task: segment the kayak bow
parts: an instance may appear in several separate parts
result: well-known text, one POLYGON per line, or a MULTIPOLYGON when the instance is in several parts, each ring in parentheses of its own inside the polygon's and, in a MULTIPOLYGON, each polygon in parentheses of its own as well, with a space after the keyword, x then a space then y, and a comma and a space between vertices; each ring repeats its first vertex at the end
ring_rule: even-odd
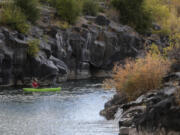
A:
POLYGON ((59 88, 23 88, 24 91, 29 92, 54 92, 62 90, 61 89, 61 87, 57 87, 59 88))

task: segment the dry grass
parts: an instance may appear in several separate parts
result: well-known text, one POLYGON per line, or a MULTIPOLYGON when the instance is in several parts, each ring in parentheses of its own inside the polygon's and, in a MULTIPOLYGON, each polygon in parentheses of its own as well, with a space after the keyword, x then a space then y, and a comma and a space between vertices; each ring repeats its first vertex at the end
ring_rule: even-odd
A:
POLYGON ((164 77, 169 70, 171 65, 169 61, 169 60, 163 58, 162 56, 158 55, 154 55, 150 53, 149 52, 145 58, 139 58, 136 60, 135 61, 131 60, 127 60, 126 64, 123 66, 115 66, 113 71, 114 73, 112 79, 105 80, 104 83, 104 87, 108 88, 113 87, 115 87, 116 88, 118 92, 125 94, 130 99, 128 100, 133 100, 135 99, 142 94, 148 91, 159 88, 161 86, 163 77, 164 77))

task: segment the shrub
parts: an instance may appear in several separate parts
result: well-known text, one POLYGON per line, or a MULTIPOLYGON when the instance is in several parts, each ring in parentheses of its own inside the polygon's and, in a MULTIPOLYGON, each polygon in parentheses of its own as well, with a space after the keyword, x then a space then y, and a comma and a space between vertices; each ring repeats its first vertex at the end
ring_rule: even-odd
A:
POLYGON ((180 21, 180 17, 177 16, 176 13, 172 13, 177 11, 171 11, 169 18, 166 20, 165 19, 163 23, 162 21, 162 25, 163 29, 165 29, 169 30, 169 33, 167 34, 172 35, 179 33, 180 33, 180 26, 179 25, 180 21))
POLYGON ((31 56, 36 57, 39 51, 39 47, 40 41, 38 39, 34 39, 34 40, 29 41, 28 46, 29 44, 28 49, 28 54, 31 56))
POLYGON ((71 24, 75 23, 76 20, 81 13, 82 6, 81 4, 81 0, 56 0, 56 5, 55 7, 57 8, 57 12, 58 14, 61 18, 62 19, 65 21, 66 21, 71 24))
POLYGON ((144 0, 144 6, 143 4, 144 8, 145 8, 149 11, 147 12, 152 12, 153 16, 153 20, 155 21, 164 20, 168 18, 170 14, 169 9, 169 8, 163 1, 165 0, 144 0))
POLYGON ((163 77, 164 77, 169 70, 170 66, 170 64, 169 60, 165 59, 160 55, 155 55, 151 53, 147 53, 146 57, 144 58, 139 58, 134 61, 132 60, 128 60, 124 66, 115 66, 113 72, 114 72, 113 77, 111 80, 106 80, 104 83, 105 88, 114 87, 118 90, 117 91, 122 93, 126 95, 130 99, 128 100, 133 100, 135 99, 142 94, 150 90, 156 89, 160 87, 162 82, 163 77))
POLYGON ((97 3, 98 2, 96 2, 93 0, 85 0, 83 3, 83 13, 86 15, 90 15, 94 16, 97 15, 98 9, 99 11, 99 7, 97 3))
POLYGON ((116 8, 119 12, 120 16, 120 19, 121 23, 129 25, 137 30, 138 32, 143 33, 147 31, 148 31, 152 24, 152 16, 151 12, 148 11, 144 6, 144 0, 112 0, 112 6, 116 8))
POLYGON ((163 0, 116 0, 112 0, 112 5, 119 11, 120 17, 120 21, 124 24, 130 25, 131 26, 137 30, 139 32, 145 32, 151 28, 152 21, 158 23, 161 27, 162 29, 158 31, 152 31, 154 32, 163 35, 169 35, 178 31, 179 33, 180 29, 180 25, 179 27, 180 20, 179 15, 180 17, 180 4, 179 0, 169 0, 171 1, 163 0))
POLYGON ((15 1, 15 5, 16 5, 21 8, 22 12, 26 15, 27 19, 33 23, 35 23, 39 17, 40 15, 40 10, 38 8, 38 0, 13 0, 15 1))
POLYGON ((162 29, 159 31, 153 31, 162 35, 170 35, 175 32, 180 28, 178 24, 180 23, 180 19, 178 19, 177 10, 175 4, 174 6, 175 2, 174 4, 170 4, 168 1, 168 3, 164 0, 154 0, 148 1, 150 0, 145 0, 146 9, 148 9, 151 13, 152 11, 153 16, 153 20, 159 24, 160 24, 160 25, 162 29))
POLYGON ((153 14, 153 21, 158 23, 161 27, 162 29, 158 31, 152 31, 154 32, 163 35, 167 36, 168 35, 172 36, 173 34, 180 33, 180 25, 179 27, 180 19, 180 1, 178 0, 169 0, 171 1, 163 0, 144 0, 144 5, 147 10, 153 14))
POLYGON ((19 30, 18 31, 23 33, 27 33, 29 29, 29 24, 28 26, 27 21, 25 15, 21 12, 20 8, 17 7, 13 5, 7 5, 3 7, 2 10, 1 14, 0 15, 0 22, 2 25, 6 25, 12 28, 13 29, 19 30))

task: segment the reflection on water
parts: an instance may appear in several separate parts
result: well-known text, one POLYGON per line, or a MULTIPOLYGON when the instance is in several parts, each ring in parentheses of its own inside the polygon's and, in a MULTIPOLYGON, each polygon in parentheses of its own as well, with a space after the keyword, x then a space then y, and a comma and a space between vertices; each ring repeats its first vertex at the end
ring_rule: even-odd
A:
POLYGON ((99 111, 103 108, 104 104, 114 93, 114 91, 105 91, 101 88, 101 84, 96 80, 87 81, 89 80, 84 80, 82 81, 73 81, 62 84, 63 90, 59 93, 23 93, 21 89, 11 90, 1 90, 0 95, 0 135, 118 135, 117 121, 106 121, 103 117, 99 116, 99 111))

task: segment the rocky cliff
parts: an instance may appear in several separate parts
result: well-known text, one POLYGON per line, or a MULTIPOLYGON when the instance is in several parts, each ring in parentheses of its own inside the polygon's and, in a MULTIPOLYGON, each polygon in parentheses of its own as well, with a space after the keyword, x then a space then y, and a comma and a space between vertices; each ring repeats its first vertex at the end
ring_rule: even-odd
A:
POLYGON ((119 121, 119 123, 120 135, 180 135, 180 120, 179 122, 180 116, 180 105, 179 107, 180 99, 179 100, 180 91, 179 93, 180 87, 180 83, 179 85, 180 77, 180 73, 176 72, 171 74, 164 78, 164 86, 161 88, 157 90, 151 91, 143 95, 142 95, 134 101, 128 102, 127 98, 125 96, 121 95, 118 93, 109 101, 105 104, 105 108, 99 113, 104 116, 108 119, 114 119, 116 114, 118 117, 119 121), (117 113, 122 113, 120 114, 117 115, 117 113), (120 110, 122 111, 117 111, 120 110))
POLYGON ((130 27, 121 25, 109 20, 104 16, 100 16, 94 17, 87 17, 85 18, 91 20, 91 23, 82 24, 82 26, 75 26, 68 29, 61 29, 57 27, 53 26, 44 27, 42 26, 32 26, 30 32, 27 34, 23 34, 16 31, 9 30, 9 29, 4 27, 0 27, 0 84, 3 85, 23 84, 28 84, 32 77, 36 77, 42 82, 40 83, 48 84, 52 82, 65 80, 70 79, 75 79, 88 78, 92 76, 97 76, 99 75, 104 76, 105 72, 103 74, 99 74, 100 71, 106 71, 112 68, 113 64, 118 61, 119 62, 123 60, 128 57, 134 57, 138 55, 140 50, 143 48, 143 42, 141 37, 130 27), (39 39, 40 43, 39 47, 40 49, 36 57, 31 56, 27 54, 28 48, 28 42, 35 39, 39 39))

